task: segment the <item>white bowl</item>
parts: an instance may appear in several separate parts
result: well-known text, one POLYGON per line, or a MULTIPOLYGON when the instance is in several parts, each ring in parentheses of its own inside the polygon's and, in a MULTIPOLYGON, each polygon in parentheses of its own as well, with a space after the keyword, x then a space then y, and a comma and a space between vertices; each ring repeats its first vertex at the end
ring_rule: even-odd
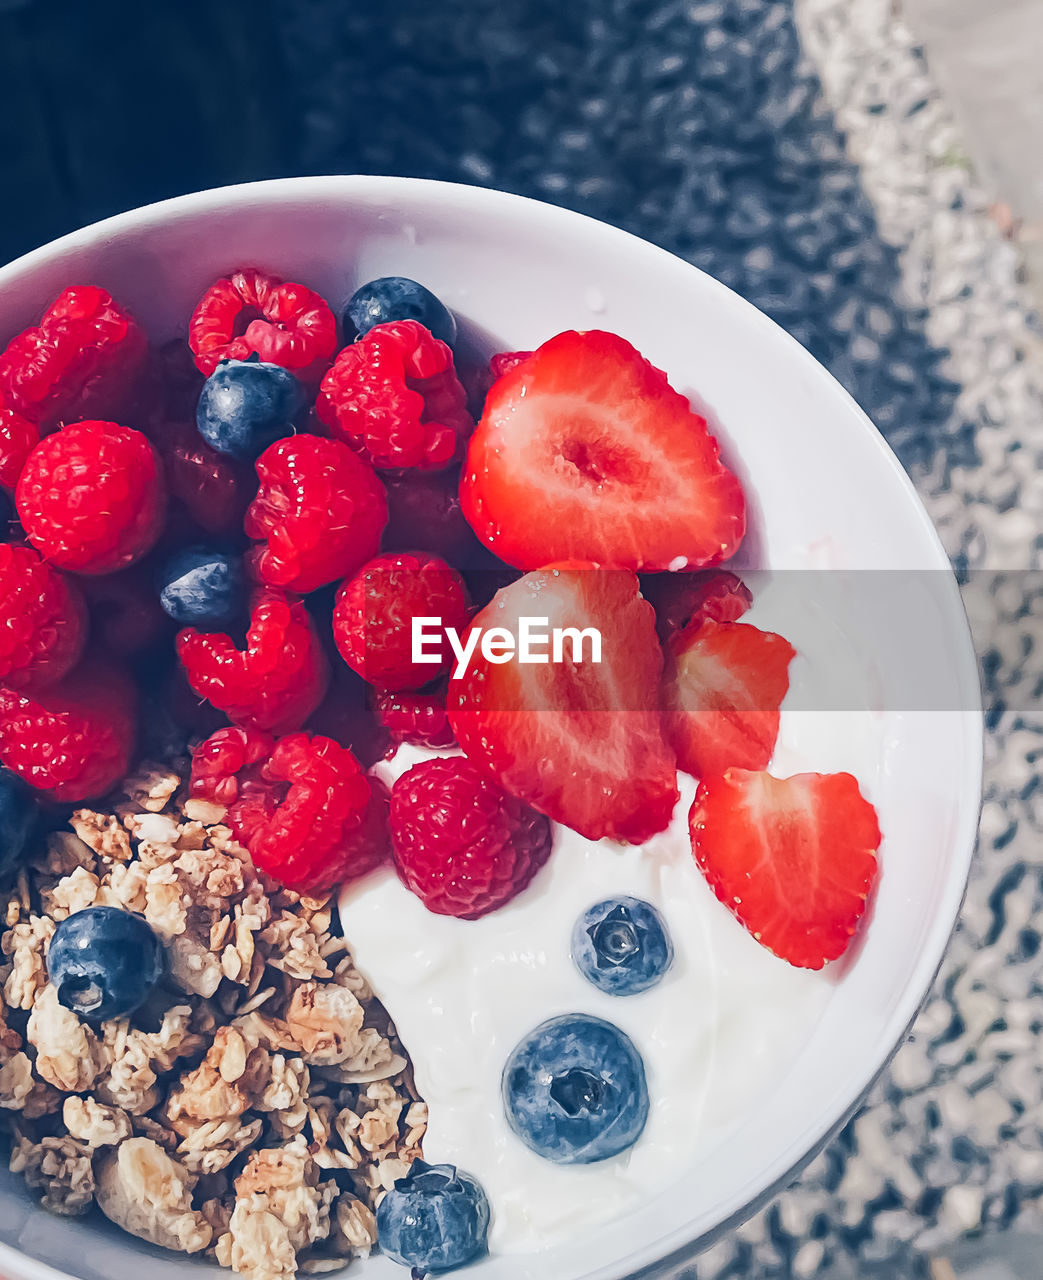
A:
MULTIPOLYGON (((746 478, 756 516, 745 560, 771 569, 912 570, 910 611, 854 610, 846 621, 873 662, 888 751, 871 790, 885 833, 882 879, 864 941, 838 973, 822 1020, 794 1060, 779 1063, 776 1087, 755 1098, 729 1140, 711 1153, 693 1152, 693 1171, 667 1193, 577 1239, 535 1255, 494 1256, 471 1269, 484 1280, 572 1280, 667 1270, 779 1188, 855 1108, 906 1032, 937 970, 961 902, 976 831, 981 781, 981 722, 976 666, 957 589, 938 540, 912 486, 881 436, 840 386, 798 344, 745 301, 693 267, 623 232, 562 209, 487 190, 418 180, 371 177, 321 177, 269 182, 191 195, 121 215, 47 245, 0 271, 0 341, 36 321, 45 305, 68 283, 98 283, 128 305, 156 338, 184 334, 191 307, 210 281, 234 266, 254 264, 319 289, 337 309, 360 281, 390 273, 420 278, 458 312, 468 341, 483 350, 530 348, 561 329, 603 327, 623 333, 710 414, 730 460, 746 478), (909 670, 934 672, 930 711, 906 707, 909 670)), ((217 1275, 219 1269, 144 1246, 97 1219, 57 1220, 35 1206, 17 1178, 4 1173, 0 1190, 0 1270, 10 1280, 65 1276, 104 1280, 217 1275)), ((373 1278, 404 1274, 379 1257, 363 1265, 373 1278)))

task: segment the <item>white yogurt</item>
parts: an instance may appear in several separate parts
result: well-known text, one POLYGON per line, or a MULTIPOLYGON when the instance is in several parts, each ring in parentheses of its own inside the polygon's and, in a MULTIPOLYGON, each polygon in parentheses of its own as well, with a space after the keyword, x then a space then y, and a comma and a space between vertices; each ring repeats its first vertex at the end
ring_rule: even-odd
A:
MULTIPOLYGON (((754 1097, 762 1098, 792 1065, 831 996, 837 976, 795 969, 763 949, 714 897, 693 860, 686 822, 696 783, 681 775, 681 797, 668 830, 639 847, 587 840, 556 825, 552 857, 528 890, 500 911, 471 923, 432 914, 387 870, 344 892, 339 907, 358 965, 388 1009, 414 1064, 417 1087, 430 1106, 424 1158, 458 1165, 480 1178, 493 1206, 490 1249, 501 1252, 536 1251, 612 1218, 665 1188, 696 1163, 710 1160, 754 1097), (617 1023, 632 1039, 644 1058, 651 1102, 648 1124, 634 1148, 610 1160, 586 1166, 556 1166, 528 1150, 506 1124, 499 1088, 504 1062, 520 1039, 548 1017, 577 1010, 617 1023), (634 997, 602 994, 581 976, 569 958, 571 930, 579 915, 600 899, 623 894, 644 898, 660 908, 675 944, 675 963, 659 986, 634 997)), ((887 733, 896 719, 871 710, 814 710, 811 682, 821 689, 823 672, 840 683, 846 705, 873 707, 874 667, 836 624, 837 601, 796 600, 791 580, 764 583, 748 620, 785 634, 798 649, 772 770, 778 777, 804 771, 853 771, 870 800, 887 762, 887 733)), ((389 782, 432 753, 406 747, 373 771, 389 782)))
MULTIPOLYGON (((493 1208, 490 1249, 502 1252, 534 1251, 606 1220, 662 1189, 697 1161, 707 1159, 755 1094, 767 1092, 796 1056, 831 994, 830 977, 792 968, 760 947, 717 901, 694 864, 686 825, 694 783, 681 777, 682 796, 669 829, 640 848, 588 840, 557 826, 553 856, 528 890, 508 906, 476 922, 433 915, 389 872, 381 872, 342 894, 341 917, 358 965, 385 1004, 414 1063, 417 1085, 430 1110, 424 1158, 458 1165, 480 1178, 493 1208), (589 1166, 555 1166, 529 1151, 506 1126, 500 1095, 501 1070, 514 1044, 544 1019, 575 1010, 611 1019, 631 1037, 645 1060, 651 1103, 648 1125, 635 1147, 617 1158, 589 1166), (637 996, 618 998, 599 992, 580 975, 569 958, 569 940, 575 919, 597 899, 627 893, 655 903, 667 921, 676 949, 675 963, 660 985, 637 996)), ((389 781, 428 753, 405 747, 378 771, 389 781)), ((810 746, 810 721, 799 717, 801 747, 810 746)))

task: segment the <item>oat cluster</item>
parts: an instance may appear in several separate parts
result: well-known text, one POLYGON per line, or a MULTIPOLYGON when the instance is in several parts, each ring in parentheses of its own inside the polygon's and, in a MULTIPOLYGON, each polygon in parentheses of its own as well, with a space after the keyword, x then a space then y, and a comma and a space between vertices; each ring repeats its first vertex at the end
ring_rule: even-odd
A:
POLYGON ((154 1244, 188 1253, 207 1253, 250 1280, 335 1270, 376 1245, 374 1208, 420 1153, 427 1112, 413 1089, 410 1067, 388 1018, 356 968, 329 899, 302 897, 275 885, 254 868, 215 804, 187 798, 187 764, 144 769, 126 782, 110 813, 78 809, 68 828, 51 835, 21 873, 7 905, 0 971, 0 1122, 11 1132, 11 1163, 50 1211, 68 1215, 84 1214, 94 1202, 118 1226, 154 1244), (45 953, 58 921, 93 904, 118 906, 143 914, 167 946, 169 980, 133 1018, 89 1026, 61 1005, 47 978, 45 953))

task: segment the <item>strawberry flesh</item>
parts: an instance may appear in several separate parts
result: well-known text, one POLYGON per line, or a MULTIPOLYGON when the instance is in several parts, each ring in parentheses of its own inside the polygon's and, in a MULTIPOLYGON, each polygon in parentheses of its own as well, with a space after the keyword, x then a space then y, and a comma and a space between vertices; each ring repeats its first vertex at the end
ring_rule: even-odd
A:
POLYGON ((706 779, 700 784, 688 819, 694 857, 713 891, 760 944, 795 967, 819 969, 845 952, 866 910, 866 901, 878 874, 877 852, 882 838, 874 807, 862 796, 856 779, 849 774, 802 774, 778 780, 767 773, 730 769, 722 776, 706 779))
POLYGON ((497 381, 489 392, 481 421, 470 443, 461 488, 462 509, 481 540, 506 562, 526 570, 573 559, 607 567, 651 570, 697 568, 718 563, 735 552, 745 531, 745 503, 738 479, 719 461, 718 446, 702 417, 631 344, 613 333, 568 331, 555 337, 497 381))
POLYGON ((745 623, 708 621, 675 634, 668 643, 664 682, 664 726, 667 737, 676 754, 679 768, 697 777, 707 777, 734 768, 763 770, 771 758, 779 731, 780 707, 789 686, 788 666, 796 651, 783 637, 745 623))
POLYGON ((607 837, 639 844, 668 825, 678 794, 674 757, 662 737, 658 707, 658 685, 662 664, 651 607, 640 597, 636 575, 625 571, 602 572, 584 566, 532 572, 499 592, 473 622, 472 627, 504 627, 517 637, 520 617, 549 619, 549 627, 598 628, 602 639, 601 663, 592 663, 589 643, 578 663, 568 641, 564 647, 564 661, 541 663, 489 663, 477 648, 466 672, 449 685, 449 720, 462 748, 480 770, 540 811, 591 839, 607 837))

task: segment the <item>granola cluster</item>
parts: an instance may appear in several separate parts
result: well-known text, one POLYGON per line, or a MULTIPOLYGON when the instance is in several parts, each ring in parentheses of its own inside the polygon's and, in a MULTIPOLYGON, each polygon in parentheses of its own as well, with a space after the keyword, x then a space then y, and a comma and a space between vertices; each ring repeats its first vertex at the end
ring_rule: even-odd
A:
POLYGON ((335 1270, 376 1244, 374 1209, 420 1154, 427 1109, 413 1089, 411 1069, 387 1017, 355 967, 330 900, 303 897, 277 886, 256 870, 223 821, 222 808, 186 796, 187 765, 146 768, 126 782, 112 812, 76 811, 68 829, 53 834, 20 874, 7 905, 0 971, 0 1120, 11 1135, 11 1165, 54 1213, 84 1214, 93 1203, 121 1228, 154 1244, 188 1253, 208 1253, 249 1280, 335 1270), (135 1017, 91 1027, 61 1005, 47 978, 45 956, 57 922, 93 904, 118 906, 143 914, 167 946, 168 982, 135 1017))

